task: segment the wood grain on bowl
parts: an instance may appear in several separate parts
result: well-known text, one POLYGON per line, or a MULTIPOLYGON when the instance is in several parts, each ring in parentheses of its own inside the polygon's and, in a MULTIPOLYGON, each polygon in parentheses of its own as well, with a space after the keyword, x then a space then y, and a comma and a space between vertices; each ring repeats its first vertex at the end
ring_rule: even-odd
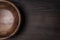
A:
POLYGON ((0 1, 0 39, 5 39, 10 37, 14 35, 17 31, 19 27, 21 18, 20 17, 20 12, 19 11, 14 4, 8 1, 0 1))

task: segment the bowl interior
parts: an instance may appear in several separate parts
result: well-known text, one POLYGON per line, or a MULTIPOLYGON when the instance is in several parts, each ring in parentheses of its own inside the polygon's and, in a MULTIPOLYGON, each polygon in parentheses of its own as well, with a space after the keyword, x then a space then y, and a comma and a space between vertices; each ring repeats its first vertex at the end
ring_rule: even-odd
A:
POLYGON ((8 37, 9 36, 15 32, 18 27, 19 22, 20 20, 19 19, 19 15, 17 11, 13 6, 6 2, 0 2, 0 38, 8 37))

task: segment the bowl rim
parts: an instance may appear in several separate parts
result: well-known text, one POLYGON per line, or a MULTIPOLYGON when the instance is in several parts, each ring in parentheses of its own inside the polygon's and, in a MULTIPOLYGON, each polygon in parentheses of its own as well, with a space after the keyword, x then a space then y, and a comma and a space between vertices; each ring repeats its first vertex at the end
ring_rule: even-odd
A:
POLYGON ((17 27, 15 31, 10 35, 6 37, 0 38, 1 39, 7 39, 14 35, 18 30, 20 26, 21 20, 21 15, 19 10, 18 9, 12 2, 8 1, 0 1, 1 2, 7 3, 11 5, 13 7, 14 7, 18 14, 19 19, 17 27))

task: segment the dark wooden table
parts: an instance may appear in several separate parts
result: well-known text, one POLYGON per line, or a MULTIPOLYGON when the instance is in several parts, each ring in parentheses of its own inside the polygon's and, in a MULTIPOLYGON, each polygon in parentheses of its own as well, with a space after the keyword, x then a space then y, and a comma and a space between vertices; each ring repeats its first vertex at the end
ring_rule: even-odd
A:
POLYGON ((8 39, 9 40, 60 40, 60 0, 9 0, 12 2, 18 7, 21 12, 22 17, 21 30, 20 28, 16 35, 8 39))

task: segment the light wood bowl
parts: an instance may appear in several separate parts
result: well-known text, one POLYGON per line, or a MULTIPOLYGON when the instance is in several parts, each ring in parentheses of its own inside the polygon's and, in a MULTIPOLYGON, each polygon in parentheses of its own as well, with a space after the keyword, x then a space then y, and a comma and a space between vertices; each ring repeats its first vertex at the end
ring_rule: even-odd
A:
POLYGON ((20 25, 21 19, 20 13, 16 6, 12 3, 8 1, 0 1, 0 39, 6 39, 14 35, 17 31, 20 25))

